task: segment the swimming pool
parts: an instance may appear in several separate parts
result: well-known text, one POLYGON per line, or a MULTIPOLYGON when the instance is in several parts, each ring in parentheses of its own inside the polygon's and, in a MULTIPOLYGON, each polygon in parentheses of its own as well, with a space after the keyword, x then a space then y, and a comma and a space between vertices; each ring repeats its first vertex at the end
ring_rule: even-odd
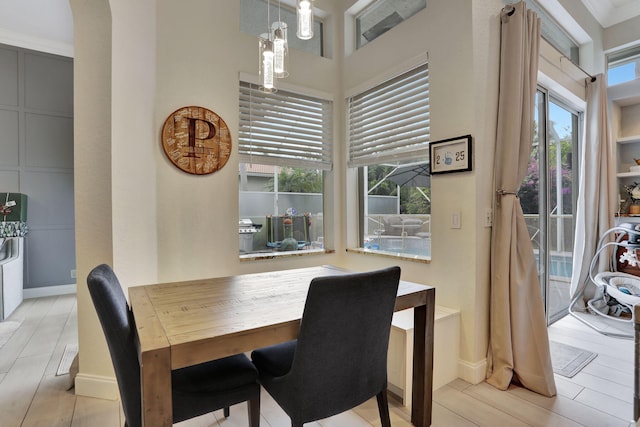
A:
POLYGON ((365 239, 364 246, 365 249, 375 250, 390 253, 397 254, 418 255, 416 256, 430 257, 431 253, 431 239, 412 236, 389 236, 383 235, 381 236, 370 236, 365 239))
MULTIPOLYGON (((571 278, 572 272, 572 267, 573 259, 571 253, 557 253, 551 255, 549 261, 549 275, 558 277, 571 278)), ((539 254, 536 250, 535 256, 536 260, 536 266, 539 272, 540 267, 539 262, 539 254)))

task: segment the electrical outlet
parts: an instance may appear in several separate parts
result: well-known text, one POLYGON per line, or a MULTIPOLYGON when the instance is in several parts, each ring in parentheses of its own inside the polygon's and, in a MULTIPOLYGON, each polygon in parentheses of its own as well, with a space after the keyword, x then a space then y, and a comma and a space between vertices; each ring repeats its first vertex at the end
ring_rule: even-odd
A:
POLYGON ((73 269, 71 270, 70 271, 70 277, 72 278, 76 278, 76 271, 77 270, 73 269))
POLYGON ((493 216, 492 209, 490 208, 485 208, 484 219, 484 226, 487 227, 492 227, 493 220, 493 216))

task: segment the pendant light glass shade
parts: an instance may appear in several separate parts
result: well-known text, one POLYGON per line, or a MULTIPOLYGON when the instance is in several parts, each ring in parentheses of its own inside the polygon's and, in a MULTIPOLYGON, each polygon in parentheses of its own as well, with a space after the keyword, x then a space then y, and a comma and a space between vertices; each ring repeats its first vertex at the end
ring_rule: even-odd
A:
POLYGON ((313 38, 313 0, 297 0, 297 36, 299 39, 306 40, 313 38))
POLYGON ((280 21, 272 23, 272 34, 274 57, 274 73, 277 78, 286 78, 289 74, 287 70, 288 66, 288 59, 287 24, 280 21))
POLYGON ((274 71, 274 56, 273 43, 270 39, 270 34, 262 34, 259 38, 259 55, 260 73, 262 85, 260 89, 266 92, 273 92, 275 89, 274 80, 275 76, 274 71))

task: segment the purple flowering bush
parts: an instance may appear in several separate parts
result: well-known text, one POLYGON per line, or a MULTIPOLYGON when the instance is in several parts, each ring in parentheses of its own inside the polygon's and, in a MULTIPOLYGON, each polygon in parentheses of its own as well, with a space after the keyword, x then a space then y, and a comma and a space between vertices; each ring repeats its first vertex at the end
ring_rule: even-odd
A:
MULTIPOLYGON (((524 214, 540 214, 539 202, 540 186, 540 172, 537 151, 534 150, 524 179, 521 184, 518 194, 524 214)), ((563 160, 560 176, 561 182, 562 214, 571 214, 573 210, 572 191, 572 175, 571 171, 568 167, 567 162, 563 160)), ((557 179, 557 168, 554 161, 553 164, 549 169, 548 183, 550 188, 550 200, 552 212, 557 205, 557 194, 558 190, 557 179)))

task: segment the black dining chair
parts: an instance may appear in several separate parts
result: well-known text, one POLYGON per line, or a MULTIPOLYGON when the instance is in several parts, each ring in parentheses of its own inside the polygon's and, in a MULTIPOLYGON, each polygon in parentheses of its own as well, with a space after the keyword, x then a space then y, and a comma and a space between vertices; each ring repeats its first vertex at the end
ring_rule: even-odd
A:
POLYGON ((292 420, 292 427, 300 427, 305 423, 329 417, 350 410, 376 395, 381 420, 384 427, 390 426, 387 392, 387 355, 391 323, 400 277, 400 267, 392 267, 376 271, 314 278, 311 282, 306 301, 297 340, 258 349, 252 352, 252 360, 258 369, 261 384, 292 420))
MULTIPOLYGON (((260 409, 260 388, 257 369, 243 353, 190 367, 171 371, 173 420, 175 423, 211 412, 223 408, 225 417, 229 417, 229 406, 248 401, 249 427, 259 427, 260 409)), ((127 427, 140 427, 142 422, 140 368, 135 342, 135 322, 118 279, 110 267, 104 264, 96 267, 89 274, 87 280, 88 288, 107 342, 116 376, 127 427)))

